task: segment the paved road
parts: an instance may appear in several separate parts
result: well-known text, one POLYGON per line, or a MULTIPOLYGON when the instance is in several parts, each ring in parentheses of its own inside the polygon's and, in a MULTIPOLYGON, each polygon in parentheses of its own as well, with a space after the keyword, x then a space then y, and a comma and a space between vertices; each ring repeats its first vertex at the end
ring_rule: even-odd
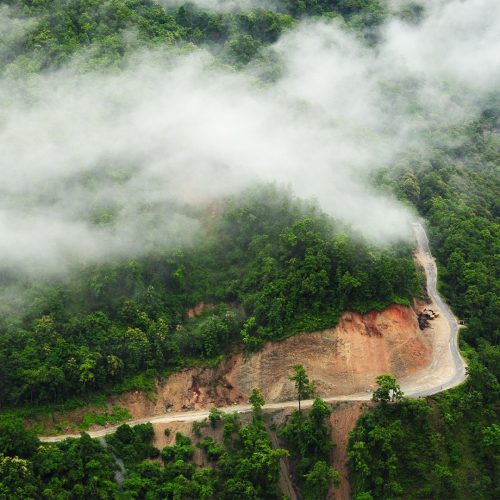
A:
MULTIPOLYGON (((427 281, 428 294, 434 302, 434 306, 447 321, 449 328, 449 341, 445 347, 451 351, 452 360, 454 364, 452 376, 447 379, 429 383, 421 383, 418 378, 413 378, 410 386, 403 386, 406 396, 420 397, 438 393, 460 384, 466 377, 466 365, 458 349, 458 322, 448 306, 440 297, 436 289, 437 277, 437 270, 435 261, 431 254, 427 236, 421 223, 417 222, 413 224, 417 242, 417 249, 420 262, 424 265, 427 281)), ((187 422, 201 420, 208 417, 209 412, 205 409, 186 412, 175 412, 129 421, 128 424, 133 425, 150 422, 154 423, 187 422)), ((348 395, 323 398, 326 402, 349 401, 365 401, 371 399, 371 391, 348 395)), ((266 404, 263 408, 269 410, 296 407, 297 401, 290 401, 266 404)), ((248 413, 251 408, 249 404, 242 404, 219 408, 225 412, 248 413)), ((116 426, 89 432, 92 437, 100 437, 115 432, 116 426)), ((60 441, 69 437, 78 437, 78 434, 42 437, 40 441, 51 442, 60 441)), ((439 363, 445 359, 440 352, 439 356, 434 355, 430 367, 437 370, 439 363)), ((312 406, 313 400, 302 401, 301 406, 305 408, 312 406)))

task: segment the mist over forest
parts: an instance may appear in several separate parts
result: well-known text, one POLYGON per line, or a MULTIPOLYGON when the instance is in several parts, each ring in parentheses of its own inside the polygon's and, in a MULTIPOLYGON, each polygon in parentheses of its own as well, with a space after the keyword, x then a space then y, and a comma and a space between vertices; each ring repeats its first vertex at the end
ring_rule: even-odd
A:
POLYGON ((358 500, 423 498, 500 499, 500 344, 500 1, 492 0, 6 0, 0 2, 0 498, 206 499, 351 498, 358 500))
MULTIPOLYGON (((119 36, 132 45, 115 68, 92 63, 93 44, 71 53, 62 63, 47 65, 36 73, 37 57, 15 56, 20 42, 43 21, 24 18, 18 7, 4 5, 1 10, 3 71, 0 83, 2 188, 0 256, 7 265, 55 272, 74 262, 103 260, 115 255, 137 255, 149 244, 174 246, 191 240, 199 223, 185 205, 200 207, 260 182, 288 187, 298 196, 317 199, 322 209, 380 244, 408 237, 411 211, 389 196, 378 194, 371 184, 371 173, 382 167, 397 167, 411 156, 425 161, 439 142, 451 140, 443 131, 479 116, 500 85, 498 22, 500 7, 494 0, 430 2, 418 24, 392 14, 377 27, 377 43, 372 45, 338 19, 307 19, 291 22, 275 42, 261 47, 256 59, 245 65, 230 64, 213 42, 196 46, 177 43, 152 48, 136 47, 137 31, 124 29, 119 36)), ((397 10, 401 3, 395 1, 389 8, 397 10)))

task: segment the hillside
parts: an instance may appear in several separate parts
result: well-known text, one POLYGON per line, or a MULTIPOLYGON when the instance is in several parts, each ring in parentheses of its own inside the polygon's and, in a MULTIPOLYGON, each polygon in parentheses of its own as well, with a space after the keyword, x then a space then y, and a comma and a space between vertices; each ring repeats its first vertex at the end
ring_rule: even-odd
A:
POLYGON ((335 326, 341 312, 346 309, 362 312, 384 308, 393 302, 407 304, 419 291, 419 280, 408 244, 404 243, 384 251, 336 229, 333 222, 314 208, 303 207, 287 195, 263 188, 258 196, 249 195, 210 220, 207 233, 200 235, 198 244, 171 252, 157 251, 141 258, 77 270, 64 280, 44 283, 22 282, 32 305, 27 305, 21 316, 5 317, 0 339, 3 359, 1 400, 5 404, 34 404, 62 402, 70 396, 85 395, 119 386, 134 388, 133 376, 140 374, 143 385, 165 372, 209 361, 233 350, 256 350, 267 340, 285 337, 297 332, 335 326), (201 300, 218 306, 190 319, 188 309, 201 300), (14 347, 17 355, 9 356, 14 347))
POLYGON ((5 0, 0 6, 0 498, 206 499, 353 498, 357 500, 430 498, 487 499, 500 498, 499 357, 500 41, 500 4, 495 0, 102 0, 5 0))

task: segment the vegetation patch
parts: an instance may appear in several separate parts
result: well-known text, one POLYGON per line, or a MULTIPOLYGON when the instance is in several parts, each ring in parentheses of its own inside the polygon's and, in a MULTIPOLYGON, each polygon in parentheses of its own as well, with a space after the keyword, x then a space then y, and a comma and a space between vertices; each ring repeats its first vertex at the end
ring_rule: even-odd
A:
POLYGON ((111 411, 106 411, 102 413, 98 413, 86 414, 83 418, 82 423, 78 427, 80 431, 84 431, 88 430, 91 426, 105 426, 111 423, 111 425, 120 423, 126 420, 131 419, 131 415, 129 411, 125 408, 123 408, 118 405, 113 405, 111 411))

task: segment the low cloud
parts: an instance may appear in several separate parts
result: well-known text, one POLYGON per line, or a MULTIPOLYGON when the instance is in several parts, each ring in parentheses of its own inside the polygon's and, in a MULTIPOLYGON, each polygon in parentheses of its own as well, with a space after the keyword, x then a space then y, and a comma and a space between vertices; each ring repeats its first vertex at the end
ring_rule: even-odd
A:
POLYGON ((12 50, 12 48, 21 43, 26 32, 36 24, 35 20, 21 18, 16 15, 18 11, 7 5, 0 5, 0 63, 6 55, 7 57, 7 52, 12 50))
POLYGON ((394 200, 373 192, 366 179, 375 169, 398 164, 400 156, 418 148, 425 156, 427 131, 473 118, 480 112, 482 99, 499 88, 500 7, 495 0, 456 0, 429 7, 428 17, 418 26, 392 21, 383 28, 383 39, 377 47, 369 48, 334 22, 304 22, 270 48, 282 65, 280 75, 271 83, 261 83, 254 68, 239 72, 219 66, 210 54, 201 50, 182 55, 159 51, 135 53, 122 72, 80 74, 74 66, 18 82, 4 78, 0 84, 0 260, 11 267, 52 272, 76 263, 138 254, 155 246, 177 245, 189 241, 199 225, 192 210, 220 197, 237 193, 256 182, 273 182, 290 187, 299 196, 317 198, 323 209, 379 243, 390 242, 408 234, 411 214, 394 200))
POLYGON ((274 1, 270 0, 188 0, 155 0, 166 8, 173 8, 188 4, 192 4, 199 8, 219 12, 246 12, 261 8, 269 10, 277 8, 280 4, 279 0, 274 1))

